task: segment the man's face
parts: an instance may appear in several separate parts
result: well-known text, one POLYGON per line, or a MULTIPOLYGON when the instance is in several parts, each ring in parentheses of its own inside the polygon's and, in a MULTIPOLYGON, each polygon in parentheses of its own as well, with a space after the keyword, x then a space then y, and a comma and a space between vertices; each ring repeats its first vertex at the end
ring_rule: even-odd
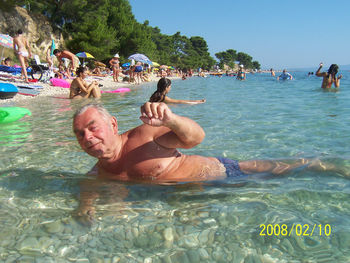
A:
POLYGON ((100 158, 104 159, 113 157, 116 144, 116 135, 118 131, 116 119, 114 117, 107 121, 102 116, 97 110, 93 108, 89 108, 88 110, 76 117, 73 123, 73 129, 77 139, 81 147, 85 152, 94 157, 100 159, 100 158))

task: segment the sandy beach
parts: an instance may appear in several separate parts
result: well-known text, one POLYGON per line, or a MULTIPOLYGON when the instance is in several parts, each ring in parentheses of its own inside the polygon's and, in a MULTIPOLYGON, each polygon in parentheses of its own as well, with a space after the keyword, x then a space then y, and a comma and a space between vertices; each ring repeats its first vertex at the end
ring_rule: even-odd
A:
MULTIPOLYGON (((49 82, 46 83, 42 82, 36 82, 38 83, 28 84, 29 85, 39 85, 43 87, 42 89, 37 89, 41 92, 35 96, 31 96, 19 94, 16 94, 13 98, 9 99, 0 99, 0 105, 5 106, 15 106, 17 102, 25 100, 34 100, 38 98, 43 96, 47 97, 54 96, 64 97, 69 98, 69 89, 60 87, 54 86, 49 82)), ((103 85, 101 88, 102 91, 109 91, 114 90, 120 88, 131 88, 148 82, 141 82, 141 84, 130 83, 122 81, 116 82, 113 81, 113 77, 110 75, 105 77, 95 76, 88 76, 85 80, 88 82, 94 81, 98 81, 99 84, 103 85)), ((12 79, 7 81, 0 80, 0 83, 10 83, 16 86, 26 84, 23 80, 12 79)), ((155 82, 155 91, 156 89, 156 82, 161 78, 151 74, 149 82, 155 82)), ((179 77, 167 77, 170 79, 179 79, 179 77)))

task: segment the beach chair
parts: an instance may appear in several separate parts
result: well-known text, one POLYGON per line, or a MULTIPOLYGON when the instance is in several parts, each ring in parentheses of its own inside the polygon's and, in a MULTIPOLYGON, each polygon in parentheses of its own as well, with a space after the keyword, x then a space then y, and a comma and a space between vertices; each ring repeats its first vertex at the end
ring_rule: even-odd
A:
POLYGON ((36 79, 39 81, 48 81, 50 77, 50 72, 49 68, 46 64, 42 64, 38 55, 34 55, 34 59, 30 60, 30 64, 29 68, 27 68, 29 74, 31 75, 32 79, 36 79))

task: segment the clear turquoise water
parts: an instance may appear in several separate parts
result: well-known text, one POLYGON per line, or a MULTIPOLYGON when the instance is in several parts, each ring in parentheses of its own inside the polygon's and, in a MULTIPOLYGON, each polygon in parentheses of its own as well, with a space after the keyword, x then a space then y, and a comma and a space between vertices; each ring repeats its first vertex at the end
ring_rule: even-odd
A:
MULTIPOLYGON (((71 214, 78 205, 79 183, 96 161, 80 150, 71 130, 71 117, 74 110, 84 103, 54 98, 39 98, 15 105, 30 108, 32 116, 11 124, 0 126, 0 205, 2 212, 0 216, 0 261, 11 262, 119 262, 221 262, 346 262, 350 256, 348 245, 350 241, 350 180, 341 173, 297 170, 282 176, 252 176, 246 180, 213 182, 205 184, 183 184, 175 186, 127 185, 116 182, 107 182, 97 188, 101 195, 96 205, 96 216, 94 224, 90 227, 83 226, 74 220, 71 214), (302 224, 304 233, 310 235, 314 224, 316 229, 312 236, 298 236, 294 229, 290 235, 261 235, 261 224, 293 227, 302 224), (305 224, 311 227, 307 232, 305 224), (323 230, 320 236, 319 224, 323 230)), ((267 74, 248 75, 247 81, 241 82, 231 77, 192 78, 185 81, 175 79, 169 96, 173 98, 194 99, 207 98, 207 103, 193 106, 182 105, 170 106, 175 113, 193 118, 206 130, 206 138, 202 144, 191 150, 184 150, 185 153, 227 157, 240 160, 253 159, 293 159, 305 157, 318 158, 334 163, 346 173, 350 165, 349 112, 350 108, 349 73, 344 71, 341 87, 337 92, 327 92, 320 89, 321 79, 307 76, 306 72, 294 72, 295 81, 277 82, 267 74)), ((122 132, 142 123, 138 120, 140 105, 147 100, 155 89, 156 83, 151 83, 136 87, 126 95, 110 94, 103 96, 101 102, 118 118, 119 128, 122 132)))

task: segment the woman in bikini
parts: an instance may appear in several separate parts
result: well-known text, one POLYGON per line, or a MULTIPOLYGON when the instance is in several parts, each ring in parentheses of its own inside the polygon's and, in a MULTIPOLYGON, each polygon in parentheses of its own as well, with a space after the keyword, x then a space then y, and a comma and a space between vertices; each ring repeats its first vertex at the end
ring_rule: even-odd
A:
POLYGON ((109 62, 110 66, 112 67, 113 73, 113 80, 116 82, 118 82, 120 68, 119 63, 119 54, 117 53, 109 62))
POLYGON ((205 99, 199 100, 180 100, 169 98, 167 95, 171 89, 171 83, 170 79, 165 78, 161 78, 158 82, 157 86, 157 90, 153 93, 149 100, 149 102, 160 102, 176 104, 198 104, 206 102, 206 100, 205 99))
POLYGON ((89 97, 100 98, 101 96, 101 92, 97 82, 93 81, 91 84, 87 84, 85 80, 84 79, 86 78, 87 74, 87 68, 83 67, 79 67, 76 71, 76 73, 77 77, 72 81, 70 88, 70 93, 69 97, 70 99, 91 98, 89 97))
POLYGON ((342 75, 339 75, 337 78, 336 74, 338 73, 338 65, 334 64, 333 64, 329 67, 328 72, 320 72, 321 68, 323 67, 323 63, 321 62, 319 67, 316 73, 316 76, 321 77, 323 77, 322 86, 320 86, 324 89, 328 89, 331 88, 333 83, 334 83, 334 85, 337 89, 340 85, 340 80, 342 77, 342 75))
POLYGON ((26 67, 27 62, 27 58, 31 58, 31 50, 28 42, 26 38, 22 35, 23 33, 21 29, 20 29, 15 33, 10 35, 13 35, 13 48, 18 57, 19 60, 21 65, 22 71, 22 77, 24 77, 25 81, 25 82, 29 83, 26 67))

